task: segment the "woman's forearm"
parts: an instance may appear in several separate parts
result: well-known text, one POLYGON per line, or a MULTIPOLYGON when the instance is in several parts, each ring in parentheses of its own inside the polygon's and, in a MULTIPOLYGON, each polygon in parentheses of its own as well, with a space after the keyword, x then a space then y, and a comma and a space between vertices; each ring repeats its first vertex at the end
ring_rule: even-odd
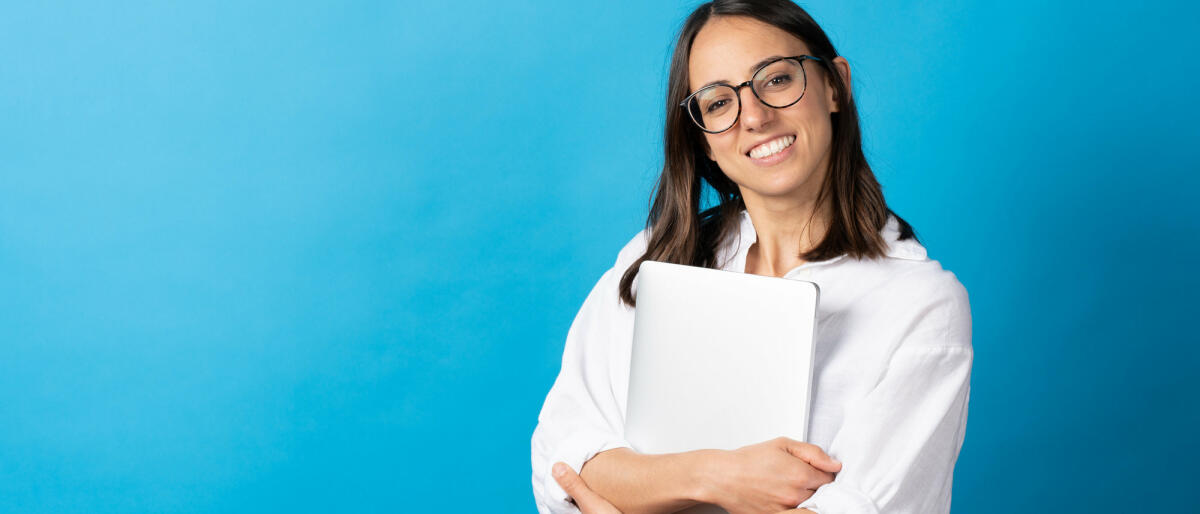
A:
POLYGON ((626 514, 659 513, 674 512, 701 502, 705 496, 704 471, 717 450, 703 450, 671 454, 653 455, 640 454, 628 448, 616 448, 598 454, 582 466, 580 475, 589 487, 602 496, 626 514))

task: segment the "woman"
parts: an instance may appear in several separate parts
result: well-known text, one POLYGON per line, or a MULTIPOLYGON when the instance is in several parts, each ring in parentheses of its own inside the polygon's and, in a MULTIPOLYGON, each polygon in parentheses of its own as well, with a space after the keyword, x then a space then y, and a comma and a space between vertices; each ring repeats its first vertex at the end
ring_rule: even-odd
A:
POLYGON ((890 211, 862 151, 849 65, 805 11, 786 0, 718 0, 698 7, 685 22, 674 50, 668 89, 664 163, 646 228, 619 252, 614 266, 603 275, 588 296, 568 332, 561 371, 547 397, 532 438, 533 488, 540 512, 574 512, 576 508, 551 470, 558 461, 580 471, 581 482, 573 490, 593 492, 605 507, 625 512, 670 512, 702 502, 717 504, 731 512, 922 513, 949 511, 952 471, 964 437, 972 359, 970 311, 966 292, 954 275, 929 258, 908 224, 890 211), (775 439, 731 451, 706 450, 664 455, 638 455, 622 437, 638 265, 646 259, 817 282, 821 289, 809 442, 775 439), (701 211, 702 184, 715 191, 716 206, 701 211))

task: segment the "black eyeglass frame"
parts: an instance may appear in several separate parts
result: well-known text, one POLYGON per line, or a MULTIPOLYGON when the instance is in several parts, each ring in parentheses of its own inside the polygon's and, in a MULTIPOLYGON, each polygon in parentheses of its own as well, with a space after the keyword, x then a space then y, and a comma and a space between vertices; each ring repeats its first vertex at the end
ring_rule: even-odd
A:
POLYGON ((688 118, 701 130, 711 134, 722 133, 732 128, 740 119, 742 104, 740 97, 741 88, 749 86, 755 97, 763 104, 776 109, 786 108, 800 101, 806 92, 807 88, 807 73, 803 66, 804 60, 811 60, 824 63, 823 59, 808 55, 798 55, 794 56, 782 57, 768 62, 755 69, 751 75, 751 79, 737 85, 721 84, 714 84, 700 89, 689 95, 678 106, 686 109, 688 118), (798 60, 804 79, 804 89, 796 100, 786 105, 776 106, 767 103, 753 86, 753 78, 765 68, 786 59, 798 60), (716 87, 729 87, 733 89, 738 103, 737 112, 730 126, 718 131, 707 130, 696 121, 688 107, 688 103, 698 94, 708 89, 716 87))

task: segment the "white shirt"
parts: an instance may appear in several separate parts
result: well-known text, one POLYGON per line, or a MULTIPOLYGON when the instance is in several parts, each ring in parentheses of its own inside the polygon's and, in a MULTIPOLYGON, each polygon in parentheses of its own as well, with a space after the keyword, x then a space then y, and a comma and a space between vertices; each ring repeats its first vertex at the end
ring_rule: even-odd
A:
MULTIPOLYGON (((885 258, 860 260, 845 255, 821 262, 807 262, 788 272, 785 277, 815 282, 820 286, 809 440, 843 463, 843 469, 799 506, 825 514, 949 512, 953 470, 965 433, 972 359, 971 318, 967 292, 953 273, 928 258, 924 247, 912 239, 898 241, 898 221, 892 216, 881 233, 889 245, 885 258)), ((586 461, 604 450, 630 446, 623 436, 634 311, 619 300, 618 284, 623 273, 645 251, 647 231, 641 232, 619 252, 615 265, 603 274, 582 305, 567 334, 561 370, 544 403, 531 441, 534 497, 541 514, 579 512, 549 472, 555 462, 564 461, 578 471, 586 461)), ((748 214, 743 209, 741 229, 717 253, 723 269, 744 273, 747 250, 757 237, 748 214)))

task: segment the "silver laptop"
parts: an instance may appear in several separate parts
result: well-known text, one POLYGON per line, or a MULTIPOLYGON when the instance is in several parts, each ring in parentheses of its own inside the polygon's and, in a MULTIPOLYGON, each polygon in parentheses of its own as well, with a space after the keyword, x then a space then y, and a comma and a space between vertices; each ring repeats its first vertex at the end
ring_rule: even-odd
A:
MULTIPOLYGON (((818 287, 811 282, 648 261, 639 268, 625 430, 626 438, 639 453, 673 453, 707 448, 732 449, 782 436, 802 441, 807 439, 818 287)), ((686 512, 725 512, 710 505, 686 512)))

